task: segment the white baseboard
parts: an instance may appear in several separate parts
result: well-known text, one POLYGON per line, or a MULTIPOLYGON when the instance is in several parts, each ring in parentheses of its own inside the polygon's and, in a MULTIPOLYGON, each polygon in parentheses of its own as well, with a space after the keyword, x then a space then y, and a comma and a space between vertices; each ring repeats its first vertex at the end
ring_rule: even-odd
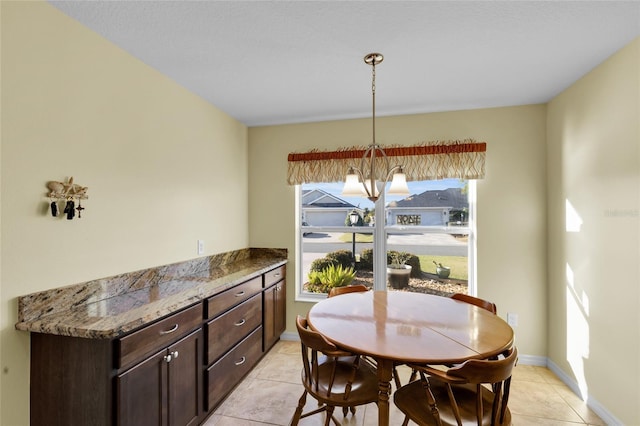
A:
POLYGON ((614 426, 623 425, 623 422, 621 421, 610 412, 600 403, 596 399, 589 395, 582 395, 577 382, 563 371, 552 361, 547 359, 547 367, 564 383, 577 395, 584 400, 586 396, 586 400, 587 406, 603 420, 607 425, 614 426))

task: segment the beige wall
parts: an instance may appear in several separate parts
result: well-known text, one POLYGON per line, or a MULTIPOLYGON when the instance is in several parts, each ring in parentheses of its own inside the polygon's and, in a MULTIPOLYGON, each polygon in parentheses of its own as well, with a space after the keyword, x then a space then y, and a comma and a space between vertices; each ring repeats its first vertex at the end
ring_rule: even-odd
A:
MULTIPOLYGON (((286 185, 286 157, 289 152, 370 143, 370 119, 247 128, 43 2, 0 2, 2 49, 0 216, 0 424, 11 426, 28 424, 29 336, 14 330, 18 295, 196 257, 196 239, 205 239, 207 255, 245 247, 284 247, 290 250, 287 330, 294 333, 293 317, 307 312, 311 304, 294 302, 295 240, 294 188, 286 185), (90 188, 82 220, 53 219, 47 214, 46 182, 71 177, 90 188)), ((561 370, 586 386, 589 393, 625 423, 636 424, 639 417, 640 304, 639 147, 639 43, 637 40, 551 102, 549 106, 541 105, 378 118, 377 139, 382 144, 410 144, 422 141, 471 137, 488 142, 487 177, 478 183, 478 295, 497 301, 500 316, 512 311, 520 316, 515 336, 522 355, 548 356, 561 370), (580 232, 565 232, 565 200, 569 200, 582 220, 580 232), (567 264, 571 267, 573 286, 567 285, 567 264), (624 362, 611 363, 612 354, 621 355, 624 362)))
MULTIPOLYGON (((376 122, 376 140, 383 144, 411 144, 429 140, 473 138, 487 142, 486 178, 478 182, 478 294, 496 302, 501 316, 506 317, 507 311, 520 315, 516 338, 522 354, 546 357, 546 228, 545 131, 546 107, 542 105, 528 106, 378 118, 376 122)), ((250 199, 250 242, 252 246, 270 245, 289 248, 290 262, 288 267, 287 316, 287 331, 295 333, 294 320, 296 314, 305 314, 312 305, 295 301, 295 235, 294 188, 286 185, 287 153, 296 151, 300 152, 315 148, 330 149, 358 144, 370 144, 371 119, 361 119, 255 128, 249 129, 250 199)))
POLYGON ((549 276, 549 319, 548 324, 549 358, 610 412, 625 424, 640 424, 640 243, 640 38, 636 40, 577 82, 548 105, 548 128, 549 276))
POLYGON ((28 425, 29 334, 15 331, 18 295, 197 257, 197 239, 204 239, 206 255, 248 247, 248 148, 246 127, 43 2, 1 2, 2 51, 1 234, 0 326, 1 425, 28 425), (76 183, 90 187, 82 219, 67 220, 53 218, 47 213, 46 181, 63 180, 72 175, 76 183))

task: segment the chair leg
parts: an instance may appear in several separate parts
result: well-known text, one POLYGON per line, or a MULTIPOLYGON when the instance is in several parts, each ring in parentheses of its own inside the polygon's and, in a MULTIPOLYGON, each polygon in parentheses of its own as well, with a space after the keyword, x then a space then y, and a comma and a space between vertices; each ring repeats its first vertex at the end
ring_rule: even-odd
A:
POLYGON ((333 414, 335 406, 326 405, 326 413, 325 426, 329 426, 331 421, 333 421, 336 425, 337 426, 341 426, 341 423, 337 420, 333 414))
POLYGON ((295 411, 291 422, 291 426, 296 426, 298 423, 301 417, 303 408, 304 408, 306 401, 307 391, 305 390, 299 400, 298 406, 297 407, 295 411))
POLYGON ((396 365, 394 362, 392 372, 394 381, 396 388, 396 390, 401 388, 401 384, 396 366, 396 365))

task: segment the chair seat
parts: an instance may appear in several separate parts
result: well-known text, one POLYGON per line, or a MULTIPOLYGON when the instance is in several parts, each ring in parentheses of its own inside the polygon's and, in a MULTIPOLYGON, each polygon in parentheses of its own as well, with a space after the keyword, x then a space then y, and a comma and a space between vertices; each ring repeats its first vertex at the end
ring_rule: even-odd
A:
MULTIPOLYGON (((416 380, 397 390, 394 394, 394 403, 413 421, 421 425, 433 425, 437 423, 430 410, 421 381, 416 380)), ((463 385, 452 385, 452 390, 458 403, 463 425, 478 425, 475 409, 476 403, 476 384, 465 384, 463 385)), ((429 381, 432 392, 436 401, 442 425, 458 425, 453 413, 445 383, 430 376, 429 381)), ((491 408, 494 398, 494 393, 483 385, 482 392, 484 410, 483 425, 491 425, 491 408)), ((511 414, 507 406, 502 424, 497 419, 496 424, 503 425, 511 425, 511 414)))
POLYGON ((319 378, 317 386, 315 380, 309 385, 304 379, 304 370, 302 373, 303 384, 308 392, 318 400, 326 404, 337 406, 353 406, 366 404, 377 401, 378 395, 378 385, 377 374, 370 364, 366 362, 361 362, 353 377, 353 362, 345 362, 341 358, 336 361, 332 359, 325 359, 322 363, 318 365, 318 372, 319 378), (334 364, 336 369, 335 376, 331 389, 331 395, 327 398, 329 378, 333 373, 334 364), (351 387, 348 399, 343 399, 348 382, 352 376, 351 387))

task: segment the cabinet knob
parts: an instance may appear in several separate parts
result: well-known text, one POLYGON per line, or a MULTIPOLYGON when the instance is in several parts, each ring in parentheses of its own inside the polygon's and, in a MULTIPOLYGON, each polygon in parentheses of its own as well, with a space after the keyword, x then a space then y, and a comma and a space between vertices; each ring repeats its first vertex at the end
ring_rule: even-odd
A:
POLYGON ((236 326, 241 326, 245 324, 246 322, 246 321, 244 318, 239 321, 233 324, 236 326))
POLYGON ((241 365, 246 361, 246 357, 243 356, 240 360, 236 361, 235 364, 237 366, 241 365))
POLYGON ((163 358, 166 363, 170 363, 172 359, 172 355, 170 353, 169 355, 165 355, 164 358, 163 358))
POLYGON ((177 351, 175 351, 170 354, 174 359, 177 358, 178 358, 179 354, 179 352, 177 351))

